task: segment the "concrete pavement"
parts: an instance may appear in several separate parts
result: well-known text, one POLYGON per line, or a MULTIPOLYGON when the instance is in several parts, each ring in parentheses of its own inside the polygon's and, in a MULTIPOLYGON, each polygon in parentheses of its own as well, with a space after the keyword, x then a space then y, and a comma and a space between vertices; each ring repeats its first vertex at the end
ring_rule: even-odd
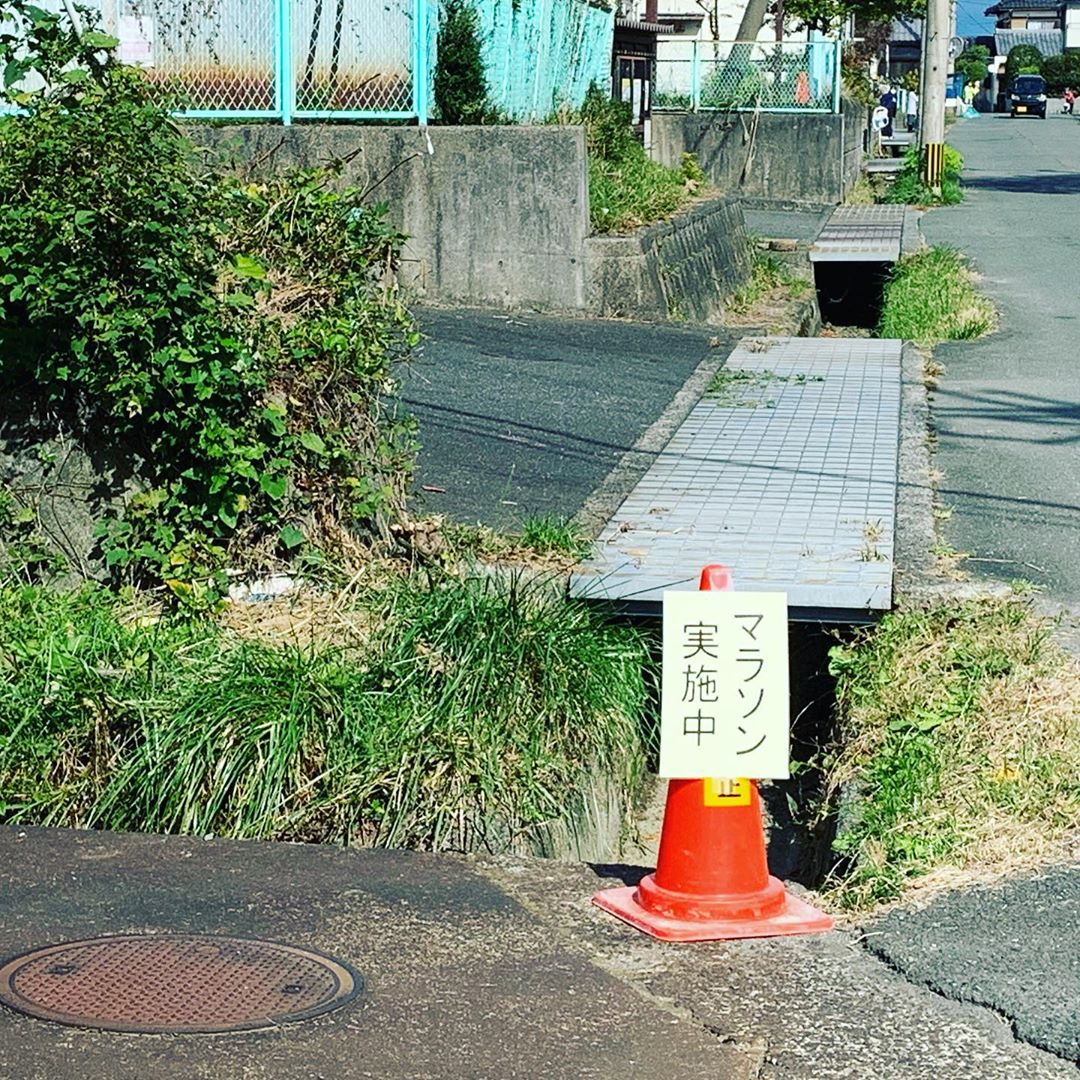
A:
POLYGON ((1002 314, 1000 331, 980 341, 949 343, 934 350, 947 369, 931 404, 938 439, 937 463, 945 474, 940 494, 955 512, 943 531, 953 547, 973 553, 965 567, 976 574, 1001 579, 1025 578, 1045 586, 1062 601, 1080 602, 1080 469, 1075 460, 1080 433, 1080 378, 1077 373, 1080 271, 1080 120, 1052 112, 1045 121, 988 115, 956 125, 948 138, 965 156, 963 205, 934 211, 923 218, 922 229, 929 243, 953 245, 971 256, 983 278, 980 286, 1002 314))
POLYGON ((1044 1080, 1076 1076, 1074 1067, 1016 1041, 992 1013, 956 1005, 894 973, 864 950, 859 934, 839 931, 817 937, 683 946, 655 942, 589 904, 595 889, 638 879, 644 869, 517 859, 486 859, 315 846, 0 827, 0 958, 61 940, 127 932, 174 931, 261 937, 323 951, 353 964, 365 981, 359 999, 320 1017, 254 1033, 206 1035, 118 1035, 38 1021, 0 1006, 0 1080, 311 1080, 339 1078, 482 1080, 627 1080, 631 1077, 716 1080, 1044 1080))

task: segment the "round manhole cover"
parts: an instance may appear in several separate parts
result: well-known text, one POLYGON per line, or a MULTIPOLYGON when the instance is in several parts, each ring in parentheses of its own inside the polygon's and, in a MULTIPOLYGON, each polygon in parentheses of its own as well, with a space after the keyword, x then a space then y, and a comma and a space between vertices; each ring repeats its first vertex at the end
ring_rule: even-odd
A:
POLYGON ((345 963, 305 950, 273 942, 207 935, 145 934, 107 937, 67 942, 38 949, 7 960, 0 967, 0 1002, 34 1017, 71 1025, 126 1032, 208 1033, 259 1028, 312 1017, 347 1003, 361 990, 362 980, 345 963))

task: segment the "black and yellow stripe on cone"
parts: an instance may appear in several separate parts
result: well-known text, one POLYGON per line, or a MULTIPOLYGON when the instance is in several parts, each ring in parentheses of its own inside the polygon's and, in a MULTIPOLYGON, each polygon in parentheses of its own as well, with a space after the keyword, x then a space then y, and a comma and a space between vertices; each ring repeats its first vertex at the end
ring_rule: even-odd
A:
POLYGON ((944 157, 944 143, 927 143, 923 150, 923 182, 932 190, 938 193, 941 189, 944 157))

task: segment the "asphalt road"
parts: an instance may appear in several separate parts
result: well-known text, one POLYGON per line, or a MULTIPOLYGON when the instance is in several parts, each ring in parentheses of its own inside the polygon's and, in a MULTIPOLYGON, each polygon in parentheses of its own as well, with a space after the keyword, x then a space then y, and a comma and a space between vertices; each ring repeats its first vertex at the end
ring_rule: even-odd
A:
MULTIPOLYGON (((965 566, 976 574, 1002 579, 1025 578, 1046 586, 1055 598, 1074 603, 1080 599, 1080 473, 1076 445, 1080 438, 1080 381, 1076 371, 1080 278, 1080 119, 1051 112, 1046 121, 987 116, 960 124, 948 137, 966 157, 964 204, 925 215, 921 228, 930 243, 952 245, 971 255, 983 278, 980 286, 1001 312, 1000 331, 978 342, 945 344, 934 351, 947 370, 930 405, 938 434, 937 463, 944 473, 941 491, 954 512, 944 531, 951 545, 974 555, 965 566)), ((957 890, 919 910, 894 912, 869 932, 866 945, 916 985, 924 985, 947 997, 989 1008, 1006 1022, 1018 1038, 1069 1061, 1080 1063, 1080 869, 1079 865, 989 888, 957 890)))
POLYGON ((1080 869, 1062 869, 1039 877, 1013 881, 998 887, 953 892, 921 911, 896 911, 875 927, 868 939, 869 947, 917 984, 923 984, 954 999, 988 1007, 1010 1022, 1018 1038, 1080 1065, 1080 869))
POLYGON ((418 511, 510 529, 532 515, 573 516, 648 428, 662 415, 692 372, 710 355, 720 361, 729 350, 709 345, 720 331, 704 328, 426 308, 417 312, 425 340, 418 356, 403 373, 402 398, 419 422, 418 511))
POLYGON ((1061 601, 1080 602, 1080 470, 1076 450, 1080 435, 1080 380, 1077 373, 1080 290, 1080 117, 1065 117, 1053 109, 1045 121, 986 115, 957 125, 948 138, 965 155, 965 203, 925 215, 921 228, 930 243, 953 245, 971 256, 984 279, 980 285, 1001 312, 1000 331, 978 342, 945 344, 934 352, 948 370, 931 404, 939 438, 938 464, 944 471, 943 498, 955 511, 944 532, 953 547, 973 554, 966 567, 976 574, 1007 580, 1022 577, 1044 586, 1061 601))

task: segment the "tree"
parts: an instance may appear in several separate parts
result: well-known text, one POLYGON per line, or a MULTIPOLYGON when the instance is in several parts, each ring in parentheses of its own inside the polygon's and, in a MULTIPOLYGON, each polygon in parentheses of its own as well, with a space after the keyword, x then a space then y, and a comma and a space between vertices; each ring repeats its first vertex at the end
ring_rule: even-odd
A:
POLYGON ((1080 88, 1080 53, 1072 52, 1071 53, 1054 55, 1046 58, 1043 62, 1041 72, 1046 81, 1048 93, 1059 94, 1067 87, 1075 89, 1080 88))
POLYGON ((896 18, 921 15, 925 9, 925 0, 843 0, 785 0, 785 12, 789 17, 797 19, 806 26, 826 32, 839 28, 849 17, 854 16, 861 23, 890 23, 896 18))
POLYGON ((478 12, 468 0, 445 0, 438 34, 437 63, 434 80, 434 101, 438 117, 443 124, 459 125, 489 123, 494 119, 482 51, 481 27, 478 12))
POLYGON ((1041 73, 1043 58, 1041 51, 1032 45, 1021 44, 1013 47, 1010 51, 1007 58, 1004 77, 1007 87, 1011 82, 1013 78, 1021 74, 1037 74, 1041 73))
POLYGON ((985 46, 979 45, 973 45, 965 49, 955 60, 955 71, 964 75, 966 84, 977 84, 981 86, 987 76, 990 57, 989 49, 985 46))

